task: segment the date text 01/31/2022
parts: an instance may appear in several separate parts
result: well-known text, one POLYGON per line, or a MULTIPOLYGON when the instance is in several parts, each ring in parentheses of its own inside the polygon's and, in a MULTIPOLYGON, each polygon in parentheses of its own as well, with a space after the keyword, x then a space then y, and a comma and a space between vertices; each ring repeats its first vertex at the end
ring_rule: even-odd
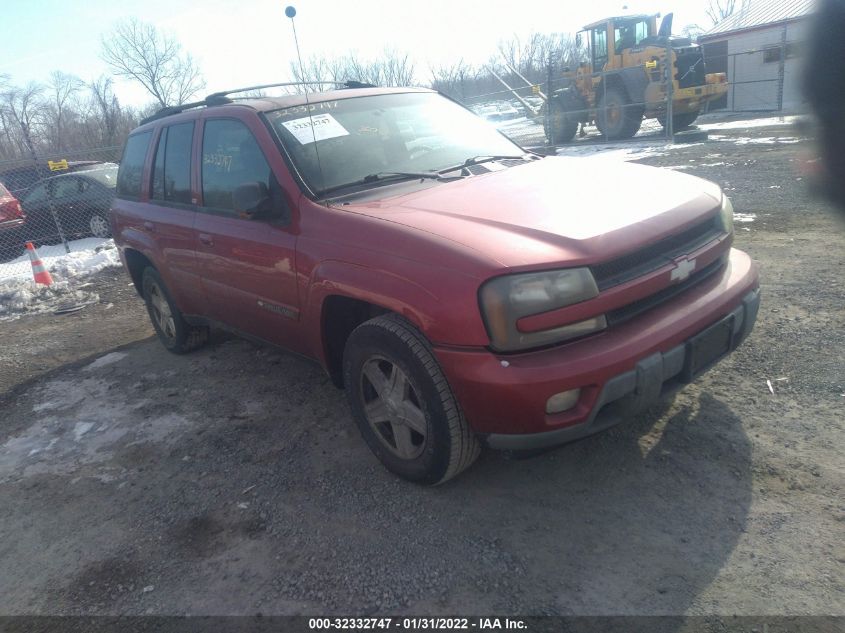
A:
POLYGON ((526 624, 523 620, 507 618, 453 618, 433 617, 387 618, 310 618, 308 622, 309 630, 388 630, 392 629, 405 630, 521 630, 526 629, 526 624))

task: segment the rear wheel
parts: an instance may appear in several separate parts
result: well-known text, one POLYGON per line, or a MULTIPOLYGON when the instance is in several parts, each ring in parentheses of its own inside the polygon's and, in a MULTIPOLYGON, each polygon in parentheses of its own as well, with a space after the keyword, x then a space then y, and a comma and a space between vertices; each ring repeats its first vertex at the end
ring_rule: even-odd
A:
POLYGON ((103 215, 95 214, 89 218, 89 229, 92 236, 100 238, 107 238, 111 236, 110 226, 108 221, 103 215))
POLYGON ((600 89, 600 96, 598 106, 597 127, 607 139, 621 139, 633 137, 639 130, 643 115, 643 106, 631 104, 627 93, 619 87, 608 87, 606 91, 600 89))
POLYGON ((426 339, 409 323, 396 315, 383 315, 367 321, 353 331, 346 344, 343 362, 343 378, 352 413, 362 435, 371 450, 387 469, 408 480, 423 484, 439 484, 453 477, 471 465, 480 452, 480 446, 468 425, 426 339))
POLYGON ((208 340, 208 328, 188 324, 172 300, 159 274, 151 267, 147 267, 144 271, 142 281, 143 295, 151 321, 160 341, 170 351, 177 354, 187 353, 203 345, 208 340))
MULTIPOLYGON (((698 111, 679 114, 673 116, 673 132, 680 131, 689 127, 696 120, 699 115, 698 111)), ((667 118, 665 114, 657 117, 658 122, 665 128, 666 126, 667 118)))

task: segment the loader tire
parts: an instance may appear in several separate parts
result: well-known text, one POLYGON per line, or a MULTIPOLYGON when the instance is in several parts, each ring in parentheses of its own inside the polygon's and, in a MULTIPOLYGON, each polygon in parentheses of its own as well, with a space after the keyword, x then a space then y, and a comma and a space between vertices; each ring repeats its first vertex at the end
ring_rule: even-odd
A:
POLYGON ((632 138, 639 130, 642 122, 643 112, 643 105, 632 104, 626 92, 620 87, 607 87, 606 94, 601 91, 598 103, 597 126, 607 140, 632 138))
MULTIPOLYGON (((694 112, 679 114, 673 116, 673 132, 677 132, 685 129, 692 125, 699 115, 699 112, 694 112)), ((667 118, 665 114, 657 116, 658 122, 665 128, 666 126, 667 118)))
POLYGON ((558 99, 552 99, 545 104, 545 109, 543 121, 545 135, 547 140, 550 145, 554 145, 571 142, 577 131, 579 122, 575 114, 568 112, 563 103, 558 99))

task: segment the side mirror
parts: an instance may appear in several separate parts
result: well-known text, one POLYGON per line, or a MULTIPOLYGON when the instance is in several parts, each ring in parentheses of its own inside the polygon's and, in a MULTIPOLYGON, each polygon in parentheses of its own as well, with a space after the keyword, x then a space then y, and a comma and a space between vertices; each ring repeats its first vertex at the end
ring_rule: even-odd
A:
POLYGON ((251 218, 270 209, 270 198, 269 191, 265 183, 257 181, 242 184, 236 188, 233 194, 233 205, 238 214, 244 217, 251 218))
POLYGON ((233 203, 235 210, 240 217, 248 219, 272 219, 288 217, 288 210, 283 198, 275 202, 265 182, 255 181, 245 183, 237 187, 233 194, 233 203))

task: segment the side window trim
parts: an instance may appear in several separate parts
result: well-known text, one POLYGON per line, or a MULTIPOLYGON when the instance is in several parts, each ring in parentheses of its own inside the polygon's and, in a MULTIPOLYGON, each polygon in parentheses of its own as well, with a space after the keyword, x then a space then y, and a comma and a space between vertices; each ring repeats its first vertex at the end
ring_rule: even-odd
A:
POLYGON ((150 161, 150 172, 148 180, 148 200, 159 206, 190 210, 197 210, 194 185, 196 141, 197 133, 197 120, 187 122, 174 123, 169 125, 162 125, 159 129, 154 149, 150 161), (191 201, 183 202, 165 199, 166 190, 162 190, 161 197, 157 197, 155 190, 155 173, 159 150, 163 141, 164 161, 162 175, 162 188, 166 187, 164 180, 164 175, 166 171, 166 146, 169 135, 169 129, 178 125, 185 125, 189 123, 193 126, 192 132, 191 153, 189 160, 189 175, 188 184, 191 201))
POLYGON ((167 133, 167 126, 161 126, 158 131, 154 150, 151 157, 150 170, 148 181, 148 196, 150 201, 163 202, 163 199, 156 197, 155 184, 157 162, 158 162, 159 151, 163 150, 162 143, 166 143, 167 133))

